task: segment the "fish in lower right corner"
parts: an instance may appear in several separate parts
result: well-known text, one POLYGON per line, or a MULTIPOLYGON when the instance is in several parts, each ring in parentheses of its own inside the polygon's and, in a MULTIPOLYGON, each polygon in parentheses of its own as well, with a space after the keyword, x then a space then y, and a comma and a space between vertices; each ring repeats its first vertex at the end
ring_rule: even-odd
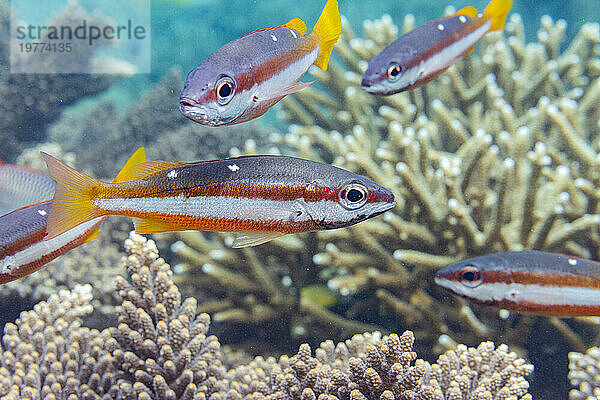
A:
POLYGON ((464 56, 470 53, 477 42, 486 34, 492 31, 503 30, 506 18, 512 6, 513 0, 491 0, 483 12, 479 14, 473 6, 466 7, 449 16, 431 21, 418 27, 399 38, 370 60, 362 79, 361 86, 367 92, 377 95, 390 95, 415 88, 423 85, 434 79, 464 56))
POLYGON ((571 256, 540 251, 511 251, 481 256, 462 261, 440 270, 435 277, 436 283, 456 294, 472 301, 516 312, 548 316, 600 316, 600 262, 571 256))

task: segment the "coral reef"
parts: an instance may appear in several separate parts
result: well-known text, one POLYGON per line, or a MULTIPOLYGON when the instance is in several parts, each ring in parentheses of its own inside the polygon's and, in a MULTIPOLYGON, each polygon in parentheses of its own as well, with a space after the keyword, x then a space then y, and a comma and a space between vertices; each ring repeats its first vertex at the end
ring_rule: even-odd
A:
POLYGON ((477 348, 469 348, 460 344, 455 351, 449 351, 439 357, 434 365, 420 359, 412 349, 414 338, 412 331, 406 331, 400 336, 394 334, 384 337, 377 333, 356 335, 351 339, 336 345, 330 340, 322 343, 313 358, 310 346, 306 344, 301 345, 297 354, 291 357, 282 356, 277 363, 273 358, 265 359, 258 357, 248 365, 241 366, 229 371, 228 376, 232 380, 231 387, 244 399, 312 399, 323 398, 345 400, 407 399, 532 399, 528 393, 529 383, 523 378, 533 370, 533 366, 513 353, 509 353, 507 347, 503 345, 497 348, 490 342, 481 343, 477 348))
POLYGON ((62 290, 50 296, 47 302, 43 301, 35 306, 33 311, 24 311, 14 324, 10 323, 5 326, 0 357, 0 397, 5 400, 46 399, 99 399, 114 386, 114 363, 110 354, 104 349, 107 342, 113 340, 108 331, 100 332, 96 330, 83 327, 81 318, 93 310, 90 301, 92 297, 90 285, 74 287, 73 291, 62 290))
POLYGON ((215 336, 207 336, 210 320, 207 314, 196 315, 196 299, 182 299, 179 290, 173 282, 170 267, 160 258, 154 242, 132 233, 125 245, 129 255, 123 261, 130 275, 130 281, 117 277, 117 286, 123 299, 117 310, 119 326, 99 331, 82 326, 82 317, 92 311, 90 286, 77 286, 71 291, 64 290, 35 306, 33 311, 24 311, 15 323, 6 325, 0 356, 0 396, 4 399, 153 399, 160 400, 183 399, 311 399, 322 398, 346 400, 353 399, 531 399, 525 378, 534 368, 502 345, 497 348, 489 341, 474 349, 461 345, 439 357, 435 365, 419 359, 412 348, 415 339, 412 331, 383 337, 378 332, 358 335, 335 346, 331 340, 322 343, 313 356, 309 344, 301 345, 297 354, 291 357, 269 358, 258 357, 246 365, 237 366, 227 371, 221 363, 220 344, 215 336))
MULTIPOLYGON (((531 248, 596 258, 598 249, 598 163, 600 103, 600 30, 597 24, 584 24, 570 43, 565 43, 565 21, 543 17, 538 35, 539 42, 527 43, 521 18, 512 14, 505 33, 488 34, 474 52, 424 88, 388 97, 371 96, 360 89, 360 79, 369 59, 399 34, 414 28, 414 17, 408 15, 401 30, 388 17, 364 23, 365 38, 358 37, 345 19, 342 37, 335 49, 336 58, 327 71, 310 70, 319 83, 282 100, 281 117, 292 124, 287 133, 268 135, 279 151, 332 163, 371 178, 393 189, 399 206, 382 217, 345 229, 284 238, 243 253, 228 250, 228 236, 185 233, 173 235, 179 240, 170 249, 180 257, 176 267, 182 281, 213 296, 199 306, 215 315, 215 321, 253 324, 255 338, 272 330, 257 323, 275 317, 288 324, 291 337, 311 337, 312 324, 327 320, 330 332, 355 329, 350 318, 396 330, 410 326, 425 345, 423 351, 441 352, 459 342, 476 343, 485 338, 501 339, 522 350, 532 345, 528 333, 537 322, 533 317, 516 315, 469 304, 462 299, 450 298, 433 284, 435 270, 461 259, 490 252, 531 248), (329 310, 301 300, 301 287, 324 283, 342 295, 341 304, 329 310), (302 318, 289 318, 289 310, 298 310, 302 318)), ((585 340, 568 324, 555 319, 545 322, 546 329, 556 329, 571 346, 585 349, 585 340)), ((232 150, 231 155, 273 151, 253 144, 232 150)))
MULTIPOLYGON (((3 117, 0 123, 0 158, 12 162, 23 148, 32 142, 39 141, 45 137, 45 127, 58 117, 60 111, 66 106, 86 96, 92 96, 108 88, 116 79, 117 75, 61 74, 18 74, 9 72, 10 61, 8 29, 2 31, 0 41, 0 94, 4 100, 1 108, 3 117)), ((59 26, 62 22, 87 20, 88 24, 103 25, 107 19, 95 14, 91 15, 75 4, 71 4, 49 23, 59 26)), ((0 21, 4 27, 10 26, 10 9, 6 2, 0 0, 0 21)), ((84 65, 91 63, 93 54, 82 54, 78 60, 84 65)), ((48 61, 60 64, 66 58, 57 54, 48 61)), ((21 63, 31 62, 26 54, 19 59, 21 63)))
POLYGON ((569 353, 569 373, 568 377, 571 384, 577 388, 570 391, 569 400, 595 400, 600 398, 600 348, 594 347, 587 350, 585 354, 574 352, 569 353))
POLYGON ((188 298, 182 301, 179 290, 172 281, 172 272, 169 265, 160 258, 155 244, 139 235, 131 234, 124 244, 129 254, 125 262, 133 284, 121 277, 117 277, 116 285, 123 300, 117 310, 119 325, 109 331, 119 344, 112 354, 125 373, 124 380, 119 386, 120 395, 124 398, 189 399, 207 398, 217 391, 216 386, 225 376, 225 370, 218 357, 220 345, 216 337, 206 335, 210 321, 208 314, 197 315, 197 303, 195 298, 188 298))

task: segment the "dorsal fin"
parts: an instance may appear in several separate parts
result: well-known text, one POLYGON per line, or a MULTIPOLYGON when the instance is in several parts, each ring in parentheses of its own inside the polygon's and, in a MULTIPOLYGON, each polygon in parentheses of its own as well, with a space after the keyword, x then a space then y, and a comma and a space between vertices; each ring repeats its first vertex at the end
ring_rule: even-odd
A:
POLYGON ((297 17, 295 17, 280 27, 288 27, 294 29, 303 35, 305 35, 307 30, 306 24, 304 22, 301 18, 297 17))
POLYGON ((300 17, 296 17, 282 25, 273 27, 268 27, 255 30, 246 34, 240 37, 244 37, 257 32, 274 29, 285 27, 293 28, 303 35, 306 33, 307 29, 306 25, 300 17))
POLYGON ((140 147, 132 154, 126 163, 118 174, 113 181, 113 183, 121 183, 126 181, 131 180, 130 175, 135 166, 140 164, 146 162, 145 150, 144 147, 140 147))
POLYGON ((478 13, 477 9, 473 6, 469 6, 465 7, 450 16, 457 16, 462 15, 467 16, 472 18, 477 17, 478 13))
POLYGON ((148 161, 143 163, 135 165, 129 173, 127 177, 129 181, 130 180, 144 179, 153 174, 162 171, 167 170, 186 165, 186 163, 180 162, 154 161, 148 161))

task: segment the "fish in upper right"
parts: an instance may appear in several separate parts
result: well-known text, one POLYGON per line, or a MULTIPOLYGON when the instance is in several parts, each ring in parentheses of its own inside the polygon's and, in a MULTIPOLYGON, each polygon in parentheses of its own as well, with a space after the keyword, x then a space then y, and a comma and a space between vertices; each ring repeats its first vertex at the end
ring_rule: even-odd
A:
POLYGON ((473 6, 466 7, 452 15, 425 23, 399 38, 388 46, 370 61, 362 79, 361 86, 365 91, 377 95, 390 95, 419 87, 433 80, 461 58, 471 52, 478 41, 487 33, 493 31, 503 30, 506 18, 512 6, 513 0, 492 0, 483 12, 479 13, 473 6))
POLYGON ((299 81, 312 64, 326 71, 331 52, 341 33, 342 26, 337 0, 328 0, 311 34, 306 34, 306 24, 299 18, 294 18, 282 26, 262 29, 249 33, 222 46, 189 73, 179 99, 181 113, 188 118, 203 125, 214 126, 231 125, 249 121, 262 115, 271 107, 287 95, 299 91, 310 84, 299 81))

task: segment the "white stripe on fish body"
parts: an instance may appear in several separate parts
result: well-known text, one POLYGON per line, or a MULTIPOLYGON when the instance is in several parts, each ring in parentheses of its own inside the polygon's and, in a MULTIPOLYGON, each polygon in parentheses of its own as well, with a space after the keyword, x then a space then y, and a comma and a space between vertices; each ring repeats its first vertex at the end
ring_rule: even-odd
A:
POLYGON ((83 223, 55 237, 48 240, 43 240, 35 243, 28 247, 21 250, 10 256, 4 257, 0 262, 0 274, 9 274, 17 272, 20 267, 35 262, 48 255, 58 251, 73 241, 84 236, 88 236, 94 226, 101 221, 105 217, 99 217, 83 223))
POLYGON ((358 210, 347 210, 334 200, 323 199, 312 202, 307 202, 301 198, 293 200, 277 200, 254 198, 219 196, 207 196, 187 197, 180 195, 173 197, 128 198, 116 198, 112 199, 102 198, 95 199, 94 203, 97 208, 106 212, 127 213, 153 213, 165 215, 181 215, 193 218, 215 218, 236 219, 260 222, 269 222, 274 221, 300 223, 312 220, 328 223, 342 223, 350 221, 360 215, 370 215, 388 210, 390 205, 383 202, 367 203, 358 210))
POLYGON ((207 196, 187 197, 181 195, 173 197, 136 198, 116 198, 112 199, 102 198, 97 199, 93 202, 98 209, 109 212, 125 213, 129 212, 140 213, 153 213, 167 215, 181 215, 196 218, 219 218, 248 220, 260 222, 276 221, 289 222, 302 222, 310 220, 311 216, 306 212, 305 206, 306 202, 302 199, 292 200, 272 200, 268 199, 221 196, 207 196))
POLYGON ((492 21, 485 21, 483 25, 463 37, 449 46, 436 53, 426 60, 422 60, 419 64, 403 73, 398 82, 393 84, 394 87, 407 87, 412 85, 420 79, 433 74, 438 71, 448 67, 460 56, 474 45, 489 31, 492 21))
POLYGON ((469 298, 483 302, 499 302, 505 300, 516 303, 530 303, 542 305, 565 305, 598 306, 600 297, 600 288, 556 286, 545 286, 533 284, 503 283, 499 282, 495 283, 485 283, 475 288, 467 288, 459 282, 436 279, 437 283, 469 298))
POLYGON ((302 77, 317 58, 319 50, 318 46, 313 50, 289 65, 263 82, 252 87, 249 91, 251 94, 250 98, 267 99, 273 98, 277 93, 281 93, 284 89, 288 88, 296 84, 298 80, 302 77))

